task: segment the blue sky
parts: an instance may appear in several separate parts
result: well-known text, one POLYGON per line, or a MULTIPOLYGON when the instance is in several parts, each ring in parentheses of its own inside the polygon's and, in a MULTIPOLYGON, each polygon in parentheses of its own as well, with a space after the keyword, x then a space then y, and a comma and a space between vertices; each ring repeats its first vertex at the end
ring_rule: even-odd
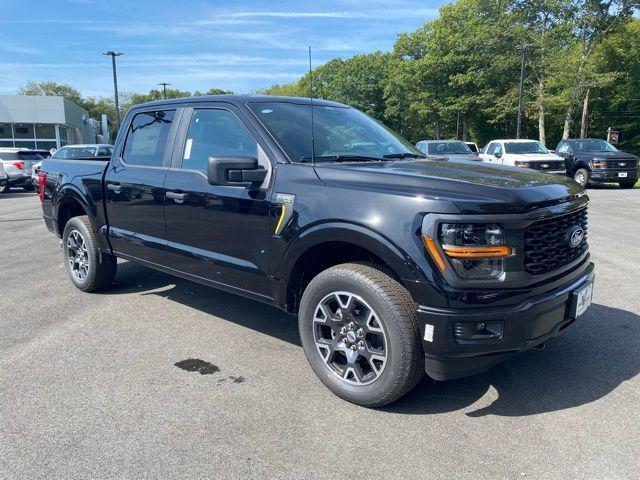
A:
POLYGON ((125 92, 146 92, 163 81, 183 90, 206 90, 215 87, 246 93, 278 83, 286 83, 296 79, 307 70, 307 46, 312 45, 314 67, 334 57, 346 58, 355 54, 391 49, 398 33, 413 30, 437 16, 442 0, 416 1, 399 0, 277 1, 207 1, 153 0, 125 1, 93 0, 2 0, 0 23, 0 94, 15 94, 18 88, 29 80, 68 83, 79 89, 86 96, 112 95, 111 68, 109 58, 100 54, 108 49, 122 51, 126 54, 118 58, 119 89, 125 92))

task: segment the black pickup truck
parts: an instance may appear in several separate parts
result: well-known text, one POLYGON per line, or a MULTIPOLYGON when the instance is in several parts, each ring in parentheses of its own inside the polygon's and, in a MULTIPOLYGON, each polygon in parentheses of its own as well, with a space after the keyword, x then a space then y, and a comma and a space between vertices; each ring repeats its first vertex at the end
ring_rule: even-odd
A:
POLYGON ((567 175, 573 178, 581 185, 586 187, 590 182, 597 183, 617 183, 623 188, 633 188, 638 179, 638 158, 631 154, 619 150, 605 140, 584 138, 585 139, 571 139, 561 140, 556 149, 556 153, 565 159, 567 175))
POLYGON ((311 367, 326 386, 345 400, 371 407, 389 404, 409 391, 425 374, 440 381, 481 372, 523 350, 539 346, 579 318, 590 304, 594 274, 586 240, 588 199, 583 188, 571 180, 505 166, 469 161, 427 159, 409 143, 356 109, 328 101, 264 96, 207 96, 139 104, 126 113, 110 161, 45 160, 40 174, 39 191, 47 228, 59 236, 70 280, 82 291, 95 291, 113 286, 118 257, 276 306, 298 316, 300 338, 311 367))

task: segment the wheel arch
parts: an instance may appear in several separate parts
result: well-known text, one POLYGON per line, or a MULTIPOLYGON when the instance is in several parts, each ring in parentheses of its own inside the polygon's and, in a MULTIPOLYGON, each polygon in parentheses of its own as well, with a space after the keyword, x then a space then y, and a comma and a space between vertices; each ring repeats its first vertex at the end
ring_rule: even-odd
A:
POLYGON ((288 311, 292 313, 297 312, 302 293, 313 277, 322 271, 333 266, 349 262, 359 262, 372 264, 392 277, 402 284, 406 281, 420 278, 419 269, 407 254, 390 240, 378 233, 365 227, 351 224, 332 223, 317 226, 308 230, 294 242, 284 257, 280 271, 277 276, 284 280, 285 288, 280 303, 285 304, 288 311))

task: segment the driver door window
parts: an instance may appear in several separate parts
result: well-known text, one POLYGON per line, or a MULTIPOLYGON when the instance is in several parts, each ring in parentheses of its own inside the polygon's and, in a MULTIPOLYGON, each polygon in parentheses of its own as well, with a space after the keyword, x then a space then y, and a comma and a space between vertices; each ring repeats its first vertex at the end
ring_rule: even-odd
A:
POLYGON ((182 159, 182 168, 200 171, 206 175, 207 173, 209 157, 219 157, 240 156, 258 158, 257 142, 237 116, 228 110, 220 109, 196 109, 191 118, 182 159))

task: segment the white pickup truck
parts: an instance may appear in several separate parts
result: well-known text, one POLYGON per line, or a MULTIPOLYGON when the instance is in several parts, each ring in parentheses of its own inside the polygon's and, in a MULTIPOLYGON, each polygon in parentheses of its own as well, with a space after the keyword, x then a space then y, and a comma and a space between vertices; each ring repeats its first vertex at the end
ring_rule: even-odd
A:
POLYGON ((566 173, 565 160, 561 157, 550 152, 539 141, 522 139, 516 140, 497 140, 491 141, 480 155, 483 161, 487 162, 532 169, 549 173, 560 174, 564 175, 566 173))

